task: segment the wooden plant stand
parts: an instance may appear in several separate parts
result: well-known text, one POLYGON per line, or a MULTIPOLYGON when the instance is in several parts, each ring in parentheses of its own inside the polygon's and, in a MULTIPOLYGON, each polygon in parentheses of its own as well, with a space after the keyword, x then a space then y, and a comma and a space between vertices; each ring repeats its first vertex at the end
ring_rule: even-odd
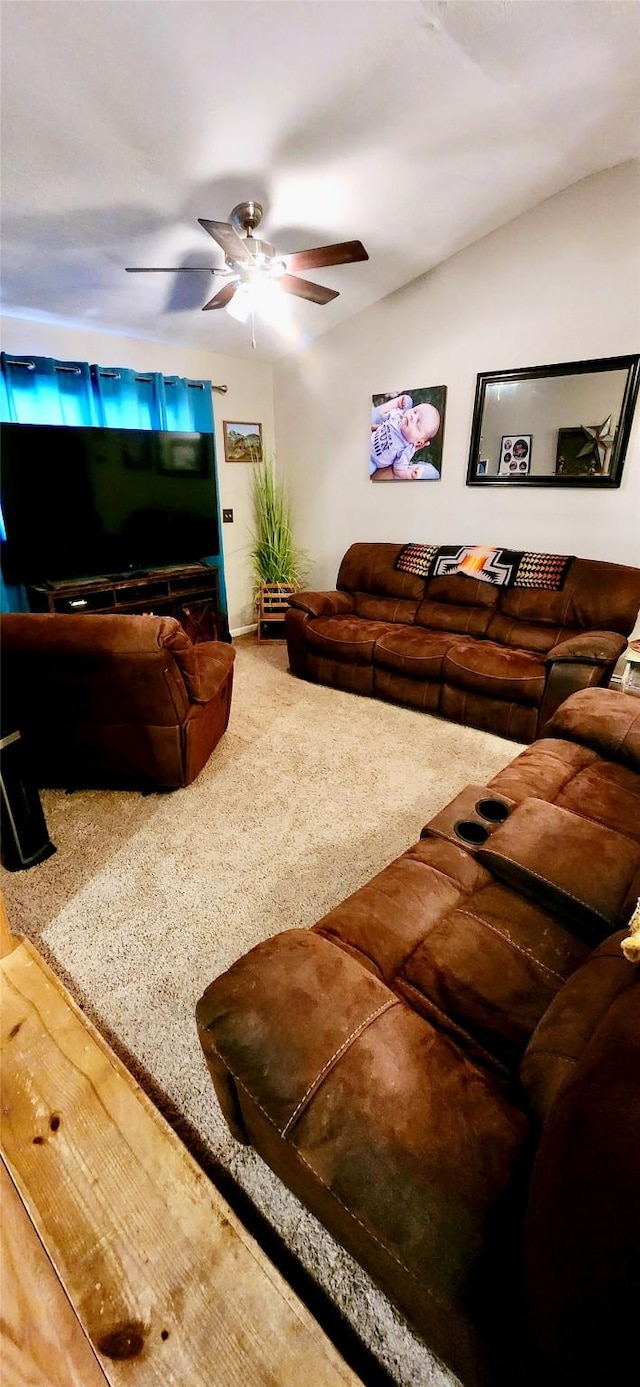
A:
POLYGON ((259 643, 269 643, 278 639, 275 633, 276 624, 283 625, 286 611, 289 605, 288 598, 296 590, 292 584, 282 583, 266 583, 261 586, 257 602, 257 634, 259 643), (265 635, 264 630, 271 627, 274 635, 265 635))

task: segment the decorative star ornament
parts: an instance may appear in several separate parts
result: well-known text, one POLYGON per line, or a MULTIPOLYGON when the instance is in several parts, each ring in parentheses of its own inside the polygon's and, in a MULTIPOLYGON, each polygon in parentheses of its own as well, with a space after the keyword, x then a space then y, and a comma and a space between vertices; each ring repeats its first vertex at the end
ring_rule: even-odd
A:
POLYGON ((611 432, 612 417, 611 413, 601 425, 589 426, 581 426, 587 437, 587 441, 576 457, 585 457, 593 453, 601 467, 602 472, 606 472, 608 463, 608 455, 614 442, 615 434, 611 432))

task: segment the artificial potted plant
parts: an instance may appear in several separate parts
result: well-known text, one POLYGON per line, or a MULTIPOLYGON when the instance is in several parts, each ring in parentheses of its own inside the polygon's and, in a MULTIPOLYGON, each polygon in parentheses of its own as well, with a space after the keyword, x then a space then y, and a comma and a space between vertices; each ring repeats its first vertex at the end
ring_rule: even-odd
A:
POLYGON ((264 624, 283 621, 290 594, 300 587, 309 567, 308 556, 295 545, 293 537, 291 503, 284 482, 277 477, 273 463, 269 458, 252 471, 252 494, 254 529, 250 555, 252 564, 258 624, 258 639, 262 640, 264 624))

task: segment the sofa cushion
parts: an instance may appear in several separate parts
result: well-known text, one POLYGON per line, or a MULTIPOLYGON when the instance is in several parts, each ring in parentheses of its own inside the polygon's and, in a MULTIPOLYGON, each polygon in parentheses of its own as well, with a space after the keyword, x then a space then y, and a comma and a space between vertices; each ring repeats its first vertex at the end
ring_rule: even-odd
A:
POLYGON ((432 579, 427 585, 425 596, 416 613, 416 624, 433 630, 456 633, 468 636, 485 636, 497 599, 497 592, 489 585, 463 575, 432 579))
POLYGON ((451 1021, 464 1030, 477 1046, 512 1070, 519 1062, 534 1029, 569 976, 587 956, 588 949, 550 916, 542 907, 492 880, 460 901, 439 920, 407 960, 395 983, 396 990, 440 1028, 456 1033, 451 1021))
POLYGON ((488 641, 459 641, 446 655, 443 664, 443 680, 463 689, 487 695, 497 699, 510 700, 535 707, 540 703, 544 689, 546 671, 543 662, 529 652, 507 648, 488 641))
POLYGON ((487 630, 487 638, 505 646, 526 650, 544 657, 558 643, 575 635, 575 629, 550 623, 520 620, 500 612, 492 614, 487 630))
POLYGON ((348 616, 324 617, 310 620, 307 626, 307 639, 310 650, 317 654, 326 656, 334 660, 350 662, 363 665, 371 665, 374 645, 379 638, 385 634, 388 628, 386 624, 347 615, 348 616))
POLYGON ((456 905, 460 898, 491 879, 489 873, 478 865, 463 849, 446 843, 426 840, 418 843, 322 918, 313 928, 360 959, 363 965, 392 986, 397 974, 437 921, 456 905))
POLYGON ((609 689, 588 689, 578 691, 555 712, 546 729, 548 735, 555 735, 591 748, 600 754, 628 766, 635 772, 640 772, 640 704, 636 696, 609 689))
POLYGON ((415 620, 418 604, 417 600, 395 597, 377 596, 357 591, 353 595, 354 608, 357 616, 370 620, 374 620, 411 625, 415 620))
POLYGON ((607 630, 626 635, 633 629, 640 603, 640 570, 627 566, 575 558, 570 567, 562 589, 556 592, 522 588, 500 588, 498 608, 500 614, 526 622, 544 623, 581 630, 607 630))
POLYGON ((453 1036, 458 1044, 478 1062, 493 1067, 517 1065, 534 1027, 566 978, 584 958, 588 949, 544 911, 494 882, 488 872, 461 848, 444 840, 423 839, 318 922, 313 929, 356 958, 439 1029, 453 1036))
POLYGON ((374 665, 418 679, 430 681, 440 681, 442 662, 446 653, 459 638, 453 633, 433 632, 417 626, 390 628, 378 639, 374 648, 374 665))
POLYGON ((455 606, 484 608, 494 610, 498 603, 499 590, 493 584, 462 574, 435 577, 428 582, 424 598, 430 602, 455 606))
POLYGON ((589 749, 570 742, 554 738, 541 738, 523 751, 488 783, 493 789, 518 803, 531 796, 554 802, 565 786, 569 785, 574 777, 598 760, 597 754, 589 749))
POLYGON ((425 579, 396 569, 395 562, 404 546, 402 544, 361 542, 351 545, 345 554, 340 566, 336 586, 340 590, 419 601, 425 593, 425 579))
POLYGON ((613 830, 640 843, 640 783, 637 774, 626 767, 597 758, 594 762, 569 780, 555 797, 555 804, 613 830))
POLYGON ((416 623, 424 627, 438 631, 449 632, 465 636, 483 637, 487 631, 492 614, 488 608, 477 605, 464 606, 440 602, 433 602, 427 598, 419 605, 416 615, 416 623))

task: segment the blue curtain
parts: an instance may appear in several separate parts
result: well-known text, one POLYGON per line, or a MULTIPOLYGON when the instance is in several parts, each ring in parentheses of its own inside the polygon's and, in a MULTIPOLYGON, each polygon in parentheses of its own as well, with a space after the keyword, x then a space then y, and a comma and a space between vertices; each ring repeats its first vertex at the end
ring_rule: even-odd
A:
MULTIPOLYGON (((141 373, 125 368, 112 368, 73 361, 58 361, 50 358, 15 356, 2 352, 0 356, 0 420, 12 422, 214 433, 214 420, 210 381, 188 379, 156 373, 141 373)), ((25 589, 5 587, 2 583, 0 602, 2 610, 29 610, 25 589)), ((208 563, 218 568, 221 604, 226 614, 227 604, 223 553, 207 558, 208 563)), ((218 499, 218 528, 222 534, 217 464, 214 456, 218 499)))

